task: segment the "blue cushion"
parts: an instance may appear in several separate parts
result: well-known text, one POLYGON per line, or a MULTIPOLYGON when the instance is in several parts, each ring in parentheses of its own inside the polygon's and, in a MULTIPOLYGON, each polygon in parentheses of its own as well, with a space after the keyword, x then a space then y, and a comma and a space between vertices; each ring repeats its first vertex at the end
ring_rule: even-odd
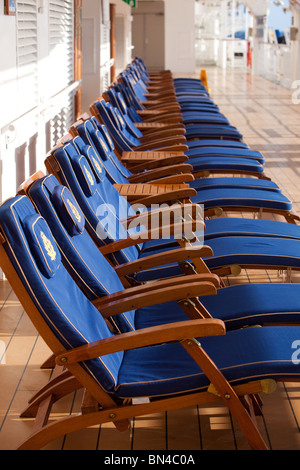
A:
POLYGON ((188 124, 184 127, 186 128, 186 133, 185 135, 187 139, 196 139, 203 135, 206 139, 219 137, 228 138, 233 138, 241 140, 244 137, 238 131, 230 126, 223 126, 215 124, 207 125, 209 124, 192 125, 194 124, 188 124))
MULTIPOLYGON (((123 290, 123 286, 119 278, 115 274, 114 268, 108 263, 84 228, 82 232, 73 234, 66 230, 64 223, 61 223, 61 218, 53 202, 53 195, 64 188, 66 193, 70 193, 67 188, 61 186, 53 175, 49 175, 34 182, 29 189, 29 196, 34 203, 41 215, 45 218, 58 245, 62 254, 62 259, 70 273, 87 297, 91 300, 116 292, 123 290)), ((126 312, 111 319, 112 323, 121 331, 132 330, 134 322, 134 312, 126 312)))
POLYGON ((103 181, 104 177, 103 164, 101 160, 98 155, 91 146, 87 146, 86 153, 85 155, 90 164, 91 168, 93 169, 94 175, 97 181, 103 181))
POLYGON ((109 113, 109 108, 107 108, 106 103, 102 100, 97 100, 94 104, 97 108, 100 114, 102 119, 108 130, 114 137, 114 142, 119 152, 126 151, 131 151, 132 149, 131 144, 127 142, 120 132, 116 122, 115 121, 115 116, 112 115, 112 113, 109 113))
MULTIPOLYGON (((124 219, 135 214, 133 210, 126 199, 122 197, 110 182, 108 178, 104 178, 102 182, 96 184, 95 193, 87 195, 81 185, 86 182, 75 166, 79 158, 83 159, 84 157, 79 157, 75 147, 72 143, 68 143, 64 147, 60 147, 54 152, 58 163, 62 170, 63 183, 70 188, 82 210, 85 215, 89 230, 97 244, 103 245, 112 241, 128 237, 128 235, 120 220, 124 219), (74 170, 77 170, 78 180, 74 177, 74 170), (111 233, 107 230, 111 228, 111 233)), ((137 258, 139 247, 133 246, 111 255, 112 261, 120 263, 127 262, 137 258)))
POLYGON ((228 236, 243 236, 266 237, 268 236, 273 237, 299 239, 300 237, 300 229, 299 225, 278 221, 259 219, 247 219, 230 217, 224 218, 221 217, 204 221, 206 225, 204 235, 206 241, 213 238, 228 236))
POLYGON ((191 112, 185 111, 187 112, 182 111, 183 121, 185 124, 190 123, 208 123, 212 124, 219 123, 225 126, 229 124, 227 119, 217 114, 207 114, 196 112, 191 112))
POLYGON ((57 185, 53 190, 51 198, 54 206, 62 222, 70 235, 73 236, 83 232, 85 225, 85 220, 84 215, 81 210, 77 202, 70 191, 66 187, 61 185, 57 185))
POLYGON ((218 146, 220 147, 210 147, 202 148, 200 147, 196 148, 192 148, 184 153, 191 159, 198 157, 219 157, 217 158, 226 157, 224 158, 233 157, 237 157, 248 158, 252 160, 256 160, 263 164, 265 163, 265 159, 260 152, 247 149, 239 148, 232 148, 224 147, 218 146))
POLYGON ((212 257, 204 258, 207 265, 210 269, 215 269, 222 266, 238 264, 253 265, 291 267, 299 267, 300 263, 300 245, 299 240, 289 239, 285 238, 261 237, 256 238, 252 236, 250 237, 245 236, 239 237, 229 237, 210 239, 207 243, 212 249, 214 254, 212 257))
POLYGON ((81 155, 73 159, 73 166, 77 177, 86 196, 91 196, 95 193, 96 189, 96 181, 91 167, 90 166, 88 161, 85 156, 81 155))
MULTIPOLYGON (((226 266, 234 265, 271 266, 284 268, 288 266, 293 267, 299 267, 300 261, 300 247, 299 240, 295 239, 267 237, 262 236, 257 238, 253 236, 249 237, 245 236, 237 237, 222 237, 208 240, 204 243, 211 247, 213 252, 212 256, 203 258, 207 266, 211 269, 217 269, 226 266)), ((136 274, 136 278, 139 282, 152 280, 158 277, 169 277, 183 273, 177 263, 172 263, 167 265, 156 268, 150 268, 136 274)), ((161 242, 156 247, 152 245, 152 251, 149 246, 147 241, 144 245, 146 249, 140 253, 140 258, 154 254, 163 253, 166 249, 171 250, 179 247, 176 243, 165 246, 161 242)))
MULTIPOLYGON (((299 324, 300 314, 300 285, 296 284, 250 284, 236 285, 219 289, 217 295, 205 296, 201 296, 198 298, 213 318, 218 318, 225 322, 227 331, 249 325, 268 323, 284 323, 288 324, 295 323, 299 324)), ((148 328, 157 325, 188 320, 188 316, 176 302, 169 302, 165 304, 160 304, 144 308, 138 309, 135 315, 135 329, 148 328)))
POLYGON ((249 149, 249 146, 245 143, 236 141, 228 140, 220 140, 216 138, 215 139, 203 138, 204 139, 196 140, 197 139, 186 142, 189 148, 189 150, 197 148, 202 148, 207 147, 205 148, 216 147, 226 148, 245 149, 249 149))
POLYGON ((244 189, 231 187, 227 188, 222 188, 203 189, 199 190, 197 196, 191 196, 191 202, 204 204, 205 209, 216 207, 236 207, 263 208, 290 211, 292 210, 292 203, 279 191, 261 190, 248 188, 244 189))
MULTIPOLYGON (((299 240, 300 236, 300 227, 294 224, 289 224, 285 222, 267 220, 261 219, 223 218, 218 218, 205 220, 205 231, 197 234, 198 238, 208 244, 209 244, 210 240, 215 238, 236 236, 241 237, 245 236, 262 237, 268 237, 289 238, 299 240)), ((151 240, 144 242, 142 250, 144 255, 152 251, 163 248, 168 249, 174 247, 178 247, 178 243, 173 236, 168 239, 151 240)))
POLYGON ((91 164, 90 152, 93 151, 93 160, 97 156, 96 160, 98 159, 100 164, 105 167, 106 173, 112 183, 128 183, 127 178, 133 174, 123 166, 115 154, 109 143, 105 131, 104 133, 105 126, 95 127, 97 123, 88 120, 77 127, 80 137, 75 137, 73 141, 80 153, 86 156, 91 164), (91 129, 91 124, 95 128, 91 129))
MULTIPOLYGON (((225 336, 206 338, 199 339, 203 348, 228 380, 234 385, 247 381, 253 381, 268 378, 275 379, 279 378, 286 379, 296 378, 300 376, 300 366, 293 363, 291 346, 295 340, 299 340, 300 328, 294 326, 281 328, 274 327, 254 328, 248 328, 227 332, 225 336)), ((210 382, 196 363, 180 344, 174 343, 133 350, 125 352, 118 378, 118 384, 116 392, 120 397, 140 396, 158 396, 175 394, 184 391, 193 391, 206 389, 210 382)))
POLYGON ((243 189, 250 188, 274 191, 280 191, 280 189, 276 183, 272 181, 262 179, 247 177, 212 177, 208 178, 201 178, 191 182, 189 186, 194 187, 198 190, 214 188, 230 188, 230 187, 243 189))
MULTIPOLYGON (((23 283, 41 315, 66 349, 78 347, 94 341, 112 336, 110 331, 105 321, 99 312, 81 291, 60 262, 54 276, 49 277, 42 277, 27 246, 28 236, 34 238, 34 234, 30 235, 32 224, 27 223, 26 234, 23 228, 24 220, 32 215, 37 216, 36 212, 28 198, 23 196, 19 196, 5 202, 0 208, 0 224, 8 243, 5 244, 5 248, 23 283)), ((123 356, 123 352, 104 356, 82 363, 82 367, 93 376, 104 389, 110 391, 115 387, 119 369, 123 356)), ((44 230, 45 226, 39 226, 44 230)))
POLYGON ((60 253, 48 226, 44 219, 36 213, 25 217, 22 223, 28 242, 31 251, 41 273, 47 278, 53 277, 59 268, 61 261, 60 253))
MULTIPOLYGON (((247 172, 264 173, 264 168, 258 161, 250 159, 242 158, 234 158, 226 157, 228 158, 208 157, 201 157, 199 158, 192 158, 188 163, 192 165, 194 172, 198 171, 211 170, 231 170, 233 171, 238 170, 247 172)), ((194 181, 189 184, 193 187, 191 184, 196 182, 194 181)))
POLYGON ((108 145, 109 145, 110 149, 110 150, 114 150, 115 148, 114 144, 108 131, 105 125, 99 125, 100 129, 101 129, 106 140, 108 145))

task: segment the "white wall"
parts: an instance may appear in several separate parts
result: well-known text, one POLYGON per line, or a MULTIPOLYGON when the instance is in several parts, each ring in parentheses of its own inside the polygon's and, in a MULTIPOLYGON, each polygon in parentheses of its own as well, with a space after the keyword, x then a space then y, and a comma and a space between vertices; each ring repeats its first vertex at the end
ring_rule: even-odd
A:
POLYGON ((82 5, 82 69, 83 73, 82 78, 82 111, 88 112, 92 100, 97 98, 101 92, 100 69, 100 46, 101 22, 102 18, 101 13, 101 7, 100 3, 93 0, 83 0, 82 5))
POLYGON ((0 49, 0 99, 2 112, 0 114, 0 129, 4 125, 12 120, 18 113, 17 106, 17 81, 16 58, 16 42, 15 17, 0 14, 0 38, 2 46, 0 49), (4 45, 4 40, 5 42, 5 48, 4 45))
MULTIPOLYGON (((110 83, 110 74, 108 64, 110 60, 109 21, 109 0, 104 0, 104 19, 102 15, 101 2, 93 0, 83 0, 82 21, 82 52, 83 62, 82 67, 83 71, 82 90, 82 111, 88 112, 90 104, 102 94, 110 83)), ((116 44, 118 60, 118 68, 117 73, 123 70, 131 59, 131 7, 121 0, 113 0, 116 7, 116 13, 117 21, 122 22, 123 32, 117 31, 118 44, 116 44)))
POLYGON ((195 32, 194 28, 195 18, 195 9, 194 0, 165 0, 165 68, 179 73, 195 73, 195 32))
POLYGON ((116 75, 125 69, 126 65, 131 61, 132 57, 132 11, 130 6, 121 0, 115 0, 113 2, 116 6, 116 75))
POLYGON ((60 73, 60 66, 66 66, 58 62, 62 59, 60 48, 50 48, 48 38, 49 19, 48 12, 48 0, 43 0, 43 8, 36 13, 36 49, 33 54, 36 59, 35 65, 17 66, 17 17, 4 15, 3 0, 0 4, 0 38, 1 42, 0 55, 0 100, 1 104, 0 125, 0 162, 2 171, 0 181, 0 202, 16 194, 19 184, 37 170, 45 171, 44 160, 47 152, 55 139, 63 136, 50 134, 54 128, 58 129, 57 133, 63 132, 63 124, 56 125, 54 121, 58 115, 67 117, 69 109, 72 115, 73 90, 71 84, 67 81, 62 82, 63 74, 60 73))

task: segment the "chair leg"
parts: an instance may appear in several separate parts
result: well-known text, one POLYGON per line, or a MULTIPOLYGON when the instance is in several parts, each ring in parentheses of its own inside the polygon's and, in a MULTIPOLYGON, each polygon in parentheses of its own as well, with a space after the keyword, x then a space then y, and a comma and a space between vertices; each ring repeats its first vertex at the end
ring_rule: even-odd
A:
POLYGON ((20 417, 25 418, 32 417, 36 417, 39 410, 40 405, 51 397, 51 404, 57 401, 64 396, 77 390, 82 388, 82 386, 75 377, 72 376, 68 373, 63 373, 63 375, 57 380, 46 385, 42 390, 38 392, 36 396, 29 404, 26 408, 21 414, 20 417))
POLYGON ((40 367, 42 369, 53 369, 55 366, 55 355, 51 355, 40 367))
POLYGON ((256 424, 242 403, 240 399, 223 375, 202 348, 200 344, 194 339, 187 339, 181 342, 181 344, 196 362, 216 389, 218 395, 224 402, 232 414, 252 449, 257 450, 267 450, 268 448, 259 431, 256 424))
POLYGON ((56 366, 54 370, 51 378, 48 383, 44 386, 32 397, 31 398, 28 403, 32 403, 35 400, 48 389, 52 387, 56 384, 64 380, 71 375, 69 371, 64 368, 63 366, 56 366))

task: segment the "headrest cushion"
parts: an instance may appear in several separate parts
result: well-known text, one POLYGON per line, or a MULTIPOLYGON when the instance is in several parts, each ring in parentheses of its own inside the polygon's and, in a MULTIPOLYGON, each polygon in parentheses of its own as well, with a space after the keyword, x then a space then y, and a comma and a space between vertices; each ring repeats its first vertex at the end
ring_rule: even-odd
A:
POLYGON ((58 248, 50 230, 45 220, 39 214, 31 214, 23 219, 23 228, 32 254, 40 271, 46 278, 50 278, 54 276, 60 265, 61 261, 61 256, 58 248))
POLYGON ((69 189, 61 185, 56 185, 51 195, 51 200, 56 211, 61 221, 71 237, 79 234, 83 232, 85 225, 85 219, 83 214, 76 200, 72 194, 69 189))
POLYGON ((81 154, 79 157, 73 160, 74 169, 77 177, 82 188, 86 196, 91 196, 95 193, 96 189, 96 181, 92 170, 86 157, 81 154))
POLYGON ((105 169, 102 162, 97 154, 93 148, 89 146, 87 150, 87 154, 86 155, 91 167, 92 167, 94 174, 95 177, 97 181, 102 181, 105 177, 105 169))

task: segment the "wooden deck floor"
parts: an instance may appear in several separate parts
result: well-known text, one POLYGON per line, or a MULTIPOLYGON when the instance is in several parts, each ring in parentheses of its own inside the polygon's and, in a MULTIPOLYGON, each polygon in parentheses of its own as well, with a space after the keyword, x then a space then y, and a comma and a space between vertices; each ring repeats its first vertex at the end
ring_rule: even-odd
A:
MULTIPOLYGON (((266 157, 266 173, 279 184, 283 191, 293 202, 295 212, 300 214, 300 105, 292 105, 292 93, 260 77, 255 78, 243 71, 225 71, 212 67, 207 69, 208 83, 215 101, 233 125, 237 126, 240 132, 244 134, 244 139, 253 149, 261 151, 266 157)), ((131 430, 120 434, 110 425, 97 426, 62 438, 50 444, 46 449, 111 450, 223 450, 248 449, 248 445, 232 420, 226 407, 204 407, 159 414, 133 420, 131 430)), ((41 370, 40 366, 51 353, 37 334, 7 282, 0 280, 0 450, 14 449, 29 435, 33 425, 32 420, 18 418, 32 395, 51 378, 51 370, 41 370)), ((259 418, 259 426, 272 450, 300 450, 300 384, 279 385, 275 394, 264 396, 263 416, 259 418)), ((284 282, 281 274, 266 271, 244 272, 237 278, 225 281, 229 284, 240 282, 284 282)), ((76 412, 80 406, 81 396, 79 392, 55 406, 56 413, 61 416, 76 412)), ((299 275, 293 275, 292 282, 299 282, 299 275)))

